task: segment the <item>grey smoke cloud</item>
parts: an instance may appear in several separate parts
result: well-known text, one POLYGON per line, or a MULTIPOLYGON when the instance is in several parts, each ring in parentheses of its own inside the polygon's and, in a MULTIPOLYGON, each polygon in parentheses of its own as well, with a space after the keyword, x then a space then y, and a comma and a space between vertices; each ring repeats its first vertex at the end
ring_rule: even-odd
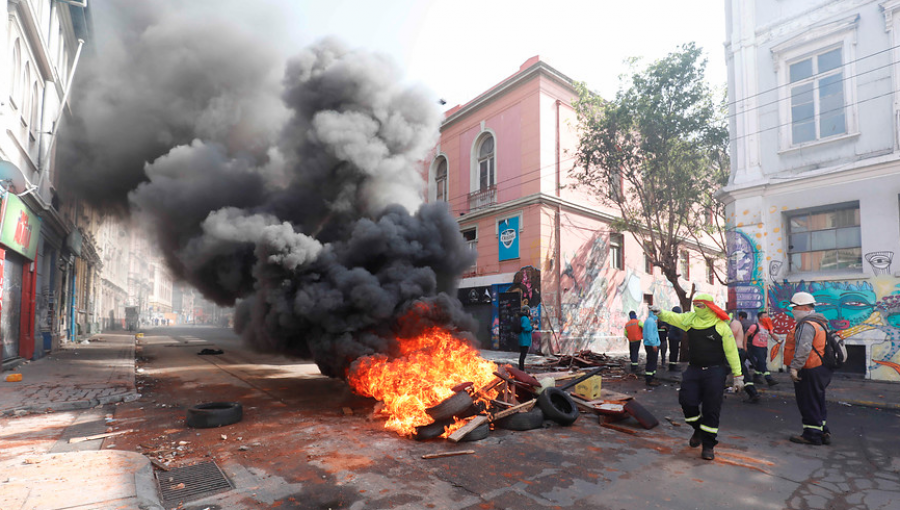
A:
POLYGON ((442 326, 468 337, 475 324, 454 297, 458 277, 474 260, 444 204, 422 204, 421 160, 436 143, 441 114, 422 91, 401 85, 398 71, 385 57, 347 49, 335 40, 325 40, 299 52, 275 73, 279 61, 250 32, 228 32, 228 20, 194 18, 176 9, 153 11, 138 7, 135 12, 111 10, 100 17, 120 23, 103 38, 134 47, 127 53, 99 45, 88 61, 84 89, 73 102, 82 130, 70 133, 62 159, 77 170, 69 174, 70 188, 97 205, 126 207, 156 229, 162 253, 175 274, 221 305, 237 304, 235 326, 248 343, 259 350, 313 358, 325 374, 343 378, 352 361, 366 354, 393 352, 398 335, 411 335, 431 326, 442 326), (132 90, 121 90, 137 78, 132 90))

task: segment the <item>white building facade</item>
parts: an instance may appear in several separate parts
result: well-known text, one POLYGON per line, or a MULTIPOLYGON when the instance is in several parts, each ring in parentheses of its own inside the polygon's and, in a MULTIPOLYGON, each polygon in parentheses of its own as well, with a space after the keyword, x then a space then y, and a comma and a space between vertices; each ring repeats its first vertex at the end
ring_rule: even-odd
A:
MULTIPOLYGON (((848 343, 849 359, 842 371, 870 379, 900 381, 900 261, 893 260, 900 251, 900 0, 726 0, 727 38, 732 175, 719 197, 725 202, 729 231, 729 308, 755 312, 768 308, 776 326, 776 333, 784 334, 795 324, 787 304, 794 291, 812 292, 831 327, 848 343)), ((770 370, 782 366, 781 344, 770 345, 770 370)))

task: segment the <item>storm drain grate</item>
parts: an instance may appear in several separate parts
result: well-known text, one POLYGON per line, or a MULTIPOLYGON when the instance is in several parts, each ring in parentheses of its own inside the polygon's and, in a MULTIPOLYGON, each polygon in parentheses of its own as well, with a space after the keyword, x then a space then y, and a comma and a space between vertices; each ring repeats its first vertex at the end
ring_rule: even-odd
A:
POLYGON ((215 463, 210 461, 180 468, 174 468, 167 472, 157 471, 156 475, 161 495, 165 505, 194 500, 218 493, 234 489, 233 485, 215 463))

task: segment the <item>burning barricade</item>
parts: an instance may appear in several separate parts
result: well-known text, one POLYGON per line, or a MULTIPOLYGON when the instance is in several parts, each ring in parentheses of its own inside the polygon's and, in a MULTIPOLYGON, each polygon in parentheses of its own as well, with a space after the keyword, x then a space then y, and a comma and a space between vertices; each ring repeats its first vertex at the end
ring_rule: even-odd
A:
POLYGON ((467 342, 444 330, 434 328, 417 337, 399 340, 400 354, 392 358, 384 355, 368 356, 355 361, 348 374, 348 382, 357 393, 377 399, 381 402, 380 412, 387 417, 385 428, 407 437, 423 440, 441 437, 455 441, 471 441, 486 438, 491 429, 528 430, 541 427, 548 420, 563 425, 572 425, 579 416, 579 409, 569 394, 557 387, 543 387, 537 379, 509 365, 498 365, 482 358, 477 350, 467 342))

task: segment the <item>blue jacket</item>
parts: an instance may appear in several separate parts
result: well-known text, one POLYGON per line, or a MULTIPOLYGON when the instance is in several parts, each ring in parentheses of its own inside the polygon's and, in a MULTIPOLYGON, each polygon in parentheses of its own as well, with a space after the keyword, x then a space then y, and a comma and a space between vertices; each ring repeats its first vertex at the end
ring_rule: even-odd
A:
POLYGON ((532 333, 533 329, 530 316, 525 315, 521 315, 519 318, 521 325, 522 331, 519 335, 519 347, 530 347, 532 343, 532 333))
POLYGON ((643 329, 643 343, 647 346, 660 346, 660 339, 658 331, 657 319, 656 315, 651 312, 649 312, 648 318, 644 320, 643 329))

